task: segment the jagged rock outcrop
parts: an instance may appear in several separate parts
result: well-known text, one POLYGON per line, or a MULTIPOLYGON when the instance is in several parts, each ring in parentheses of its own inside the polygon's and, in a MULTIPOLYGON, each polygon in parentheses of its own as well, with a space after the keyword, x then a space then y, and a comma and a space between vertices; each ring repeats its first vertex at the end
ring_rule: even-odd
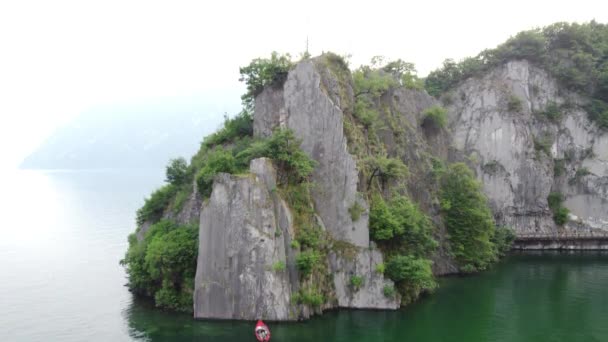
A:
POLYGON ((608 230, 608 136, 589 121, 583 107, 585 103, 584 99, 561 88, 556 81, 545 72, 526 61, 511 61, 479 78, 471 78, 459 85, 449 96, 450 127, 455 149, 465 154, 476 169, 499 223, 513 227, 519 236, 532 233, 554 235, 563 230, 588 231, 592 229, 608 230), (571 212, 571 222, 560 228, 553 221, 546 197, 553 191, 562 192, 566 198, 565 205, 571 212), (541 115, 550 105, 558 109, 564 117, 556 123, 541 115), (562 175, 555 175, 555 163, 562 163, 557 168, 563 168, 562 175))
POLYGON ((302 140, 301 148, 315 160, 318 164, 313 173, 312 180, 316 185, 312 194, 316 209, 325 226, 333 236, 361 247, 369 247, 369 232, 367 226, 367 214, 353 223, 348 210, 357 200, 357 186, 358 178, 356 162, 353 157, 347 150, 343 127, 343 112, 321 88, 321 77, 313 61, 305 61, 298 64, 290 73, 282 89, 269 87, 256 98, 254 121, 254 136, 267 136, 276 128, 280 127, 292 129, 296 136, 302 140))
POLYGON ((315 207, 322 224, 334 239, 351 244, 356 256, 348 259, 336 253, 330 266, 333 274, 338 306, 343 307, 385 309, 398 308, 399 304, 398 298, 385 298, 382 289, 385 285, 392 285, 391 281, 378 274, 374 274, 374 268, 369 266, 382 263, 382 255, 378 251, 370 250, 368 219, 368 205, 365 200, 357 194, 358 176, 357 164, 354 158, 348 151, 346 138, 344 134, 344 113, 337 102, 340 97, 330 95, 340 93, 336 79, 327 77, 323 79, 320 70, 327 68, 319 59, 301 62, 290 72, 282 89, 269 87, 256 97, 254 121, 254 135, 267 136, 277 127, 290 128, 298 138, 302 140, 301 148, 318 163, 311 177, 314 185, 311 192, 315 207), (361 276, 366 280, 354 296, 344 288, 351 276, 361 276), (365 209, 357 220, 352 219, 348 209, 356 204, 365 209))
POLYGON ((298 287, 298 279, 294 264, 291 260, 293 256, 289 246, 294 233, 289 210, 285 203, 272 192, 276 185, 276 173, 270 160, 263 158, 251 161, 250 174, 242 176, 238 175, 220 174, 216 177, 210 198, 203 206, 200 218, 200 228, 199 251, 195 281, 194 310, 194 318, 294 320, 300 317, 296 307, 291 303, 291 295, 298 287), (275 265, 287 265, 284 270, 275 265))

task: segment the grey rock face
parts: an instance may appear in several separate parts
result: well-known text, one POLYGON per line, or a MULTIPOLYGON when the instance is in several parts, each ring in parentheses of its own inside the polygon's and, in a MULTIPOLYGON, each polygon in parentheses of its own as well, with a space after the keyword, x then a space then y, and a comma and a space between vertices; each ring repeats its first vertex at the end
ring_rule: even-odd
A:
POLYGON ((596 126, 589 122, 584 111, 579 108, 584 101, 575 95, 559 89, 557 82, 541 70, 524 61, 512 61, 478 79, 469 79, 457 88, 452 96, 453 102, 449 107, 450 127, 453 133, 453 144, 456 149, 465 153, 477 165, 477 173, 500 224, 505 224, 515 229, 518 234, 540 233, 549 235, 557 233, 558 229, 554 223, 547 202, 547 197, 551 191, 560 191, 566 195, 565 206, 571 210, 579 222, 566 225, 565 229, 583 229, 608 229, 608 199, 606 191, 608 168, 608 138, 596 126), (557 104, 565 117, 558 123, 553 123, 539 115, 551 103, 557 104), (563 176, 554 177, 554 159, 568 159, 563 176), (575 177, 576 170, 586 166, 592 174, 576 181, 574 186, 570 180, 575 177), (540 143, 549 144, 551 156, 538 149, 540 143), (521 108, 509 104, 515 98, 520 100, 521 108), (582 157, 589 150, 593 151, 593 156, 582 157), (568 102, 570 106, 562 106, 568 102))
POLYGON ((339 307, 363 309, 399 309, 399 298, 387 298, 384 294, 384 286, 394 286, 393 282, 384 279, 383 275, 376 272, 377 265, 382 263, 383 258, 380 251, 367 249, 363 250, 358 250, 354 256, 346 256, 335 254, 330 255, 330 265, 334 271, 334 283, 339 307), (355 289, 351 283, 352 277, 361 277, 362 283, 361 288, 355 289))
POLYGON ((343 131, 343 114, 340 109, 320 87, 321 77, 312 61, 306 61, 298 64, 289 74, 282 91, 267 87, 256 99, 254 121, 254 136, 268 136, 276 127, 291 128, 297 137, 302 139, 302 149, 319 163, 311 177, 315 185, 312 193, 316 209, 328 231, 336 238, 347 241, 357 246, 364 247, 369 246, 369 235, 367 227, 367 217, 353 223, 348 210, 356 201, 358 175, 354 158, 347 152, 346 141, 343 131))
POLYGON ((294 269, 273 270, 273 266, 280 263, 287 265, 291 256, 287 250, 292 234, 291 220, 288 208, 272 194, 276 178, 275 170, 268 159, 258 159, 251 162, 251 175, 242 176, 219 174, 215 179, 211 196, 203 206, 200 219, 199 251, 195 281, 194 310, 194 318, 293 320, 298 318, 296 310, 291 303, 291 292, 297 289, 297 274, 294 269))

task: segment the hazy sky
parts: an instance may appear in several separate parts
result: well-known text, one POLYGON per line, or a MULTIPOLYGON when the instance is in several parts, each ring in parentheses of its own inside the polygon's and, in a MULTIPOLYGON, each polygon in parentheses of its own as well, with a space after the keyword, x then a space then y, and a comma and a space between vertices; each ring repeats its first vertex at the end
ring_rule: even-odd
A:
POLYGON ((208 90, 232 92, 242 86, 238 81, 238 67, 256 57, 268 55, 274 50, 298 56, 305 48, 306 36, 312 55, 325 51, 352 54, 353 65, 365 63, 375 54, 414 62, 422 76, 439 66, 445 58, 461 58, 495 46, 519 31, 560 21, 590 21, 608 22, 608 3, 600 0, 539 1, 531 0, 491 1, 436 1, 430 0, 408 1, 315 1, 252 1, 126 1, 60 1, 1 0, 0 5, 0 141, 2 155, 0 165, 15 165, 56 127, 88 108, 127 101, 145 102, 152 98, 200 96, 203 101, 215 99, 208 90))

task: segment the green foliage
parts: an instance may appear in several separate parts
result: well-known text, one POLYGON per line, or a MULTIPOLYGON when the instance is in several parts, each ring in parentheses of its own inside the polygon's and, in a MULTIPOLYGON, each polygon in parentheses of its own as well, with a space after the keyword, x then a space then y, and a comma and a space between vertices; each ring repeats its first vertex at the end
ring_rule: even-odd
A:
POLYGON ((512 245, 515 240, 516 236, 513 230, 508 227, 500 226, 496 227, 496 231, 494 236, 492 240, 496 248, 496 250, 499 256, 505 256, 508 251, 510 250, 512 245))
POLYGON ((187 182, 188 164, 184 158, 180 157, 181 158, 172 159, 169 163, 166 168, 166 182, 178 186, 183 184, 187 182))
POLYGON ((261 93, 266 86, 275 86, 282 85, 286 79, 289 71, 293 66, 290 54, 279 55, 277 52, 272 52, 270 59, 260 58, 252 60, 248 66, 242 67, 239 69, 241 76, 240 81, 244 81, 247 87, 247 92, 241 97, 247 109, 253 108, 253 101, 256 96, 261 93))
POLYGON ((351 287, 355 292, 359 290, 363 284, 364 280, 365 279, 361 276, 356 275, 352 275, 350 279, 350 285, 351 287))
POLYGON ((233 142, 242 137, 249 137, 253 135, 253 119, 249 111, 243 110, 233 118, 228 118, 228 116, 224 116, 224 120, 223 127, 216 132, 206 137, 203 143, 203 146, 209 148, 216 146, 233 142))
POLYGON ((374 69, 369 66, 363 66, 353 72, 353 78, 355 94, 356 98, 364 95, 368 95, 372 98, 378 98, 387 91, 387 90, 396 85, 396 81, 392 75, 380 69, 374 69))
POLYGON ((156 306, 179 311, 192 312, 192 293, 198 246, 198 229, 194 226, 179 226, 172 222, 163 220, 151 226, 145 235, 143 241, 138 241, 134 234, 129 237, 129 248, 121 264, 125 266, 129 279, 128 287, 134 292, 155 298, 156 306))
POLYGON ((309 305, 313 307, 317 307, 324 303, 325 299, 322 293, 318 289, 313 287, 302 289, 292 295, 292 301, 297 304, 304 304, 309 305))
POLYGON ((548 197, 547 199, 548 205, 551 210, 556 210, 561 206, 564 199, 563 200, 563 195, 559 192, 551 192, 548 197))
POLYGON ((406 304, 414 300, 424 291, 431 291, 437 287, 437 285, 433 277, 431 268, 432 262, 429 260, 409 255, 397 255, 390 258, 386 267, 386 275, 396 283, 402 296, 402 302, 406 304))
POLYGON ((424 89, 424 81, 417 77, 417 72, 413 63, 406 62, 399 59, 398 60, 389 62, 384 66, 382 68, 383 71, 392 75, 395 79, 399 80, 399 83, 404 87, 408 89, 413 89, 420 90, 424 89))
POLYGON ((564 199, 562 194, 558 192, 551 192, 547 199, 548 205, 553 213, 553 219, 556 224, 560 226, 564 224, 568 221, 569 210, 562 205, 564 199))
POLYGON ((433 227, 427 216, 413 203, 405 196, 399 195, 395 196, 387 202, 376 192, 372 197, 370 212, 370 218, 369 225, 371 238, 380 243, 385 243, 394 249, 406 253, 421 256, 428 255, 435 250, 437 244, 432 235, 433 227))
POLYGON ((240 153, 236 157, 240 165, 248 165, 250 160, 261 157, 267 157, 272 159, 279 172, 280 181, 284 183, 295 183, 302 182, 311 174, 314 169, 316 162, 300 149, 301 141, 294 136, 293 131, 286 129, 274 131, 272 135, 268 139, 254 143, 240 153))
POLYGON ((551 121, 556 123, 560 121, 562 117, 562 113, 558 105, 554 102, 549 102, 544 110, 540 114, 545 117, 551 121))
POLYGON ((389 158, 382 156, 378 156, 376 157, 369 157, 364 160, 367 168, 371 170, 369 179, 368 180, 368 188, 371 188, 372 181, 376 176, 380 181, 382 187, 386 186, 387 182, 394 180, 404 180, 409 174, 409 169, 400 159, 394 158, 389 158))
POLYGON ((566 171, 566 163, 565 159, 554 159, 554 176, 557 177, 562 176, 566 171))
POLYGON ((296 267, 300 271, 300 275, 304 278, 311 274, 314 267, 319 263, 320 259, 319 254, 315 251, 309 250, 296 255, 296 267))
POLYGON ((432 128, 437 130, 445 128, 447 124, 447 110, 440 106, 436 105, 426 109, 423 113, 423 119, 422 126, 426 128, 432 128))
POLYGON ((349 212, 352 220, 354 222, 358 221, 361 215, 365 210, 359 203, 358 201, 354 201, 356 202, 349 208, 349 212))
POLYGON ((371 128, 374 123, 377 122, 379 115, 377 111, 373 108, 374 104, 370 99, 364 97, 356 98, 354 111, 354 115, 365 128, 367 129, 371 128))
POLYGON ((569 210, 565 207, 561 207, 554 211, 553 217, 554 221, 557 225, 561 226, 568 222, 569 210))
POLYGON ((592 21, 584 24, 557 23, 541 29, 537 29, 521 32, 496 48, 484 51, 475 57, 467 58, 457 63, 452 60, 446 60, 441 68, 430 73, 425 81, 425 86, 429 94, 438 97, 469 77, 478 77, 492 68, 512 60, 525 59, 543 68, 556 78, 566 87, 595 99, 588 109, 590 119, 596 121, 601 128, 608 128, 608 112, 605 108, 608 100, 608 45, 608 26, 592 21))
POLYGON ((176 187, 170 184, 168 184, 158 189, 150 195, 150 197, 145 199, 144 204, 141 208, 137 210, 136 219, 138 226, 141 226, 144 222, 149 221, 153 223, 159 220, 162 216, 165 209, 168 205, 176 192, 176 187))
POLYGON ((383 288, 383 293, 385 297, 390 298, 394 298, 396 294, 396 291, 394 286, 390 285, 385 285, 383 288))
POLYGON ((508 97, 507 106, 508 111, 513 112, 521 112, 523 108, 522 106, 522 102, 520 98, 512 94, 508 97))
POLYGON ((214 150, 209 152, 207 155, 207 160, 196 176, 196 181, 198 186, 198 190, 203 197, 208 197, 211 193, 213 181, 216 174, 222 172, 229 173, 233 173, 237 171, 236 160, 230 151, 226 150, 221 147, 219 147, 214 150))
POLYGON ((272 270, 275 272, 279 273, 285 271, 286 267, 286 266, 285 262, 281 261, 278 261, 272 265, 272 270))
POLYGON ((376 272, 380 274, 384 274, 386 269, 386 265, 384 263, 380 263, 376 265, 375 270, 376 272))
POLYGON ((456 163, 449 166, 448 170, 444 175, 441 182, 441 202, 444 221, 448 231, 451 251, 461 266, 469 265, 471 270, 482 270, 486 268, 493 262, 497 260, 497 252, 493 240, 495 233, 495 223, 486 199, 481 190, 481 186, 470 169, 464 163, 456 163))
POLYGON ((535 150, 539 152, 544 152, 547 156, 551 156, 551 149, 555 139, 553 135, 549 132, 544 132, 538 137, 533 137, 533 141, 535 150))

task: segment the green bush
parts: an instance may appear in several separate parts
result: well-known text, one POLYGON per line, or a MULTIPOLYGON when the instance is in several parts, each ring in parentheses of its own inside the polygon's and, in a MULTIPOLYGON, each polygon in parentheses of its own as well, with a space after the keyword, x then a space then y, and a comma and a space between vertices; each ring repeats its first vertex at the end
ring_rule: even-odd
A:
POLYGON ((380 263, 376 265, 375 270, 376 272, 380 274, 384 274, 385 272, 386 267, 384 263, 380 263))
POLYGON ((208 153, 207 158, 203 166, 197 174, 196 179, 199 193, 204 197, 208 197, 211 193, 212 189, 213 180, 216 175, 221 172, 230 173, 235 173, 237 170, 236 160, 231 152, 220 147, 208 153))
POLYGON ((386 275, 397 284, 399 291, 402 296, 402 302, 406 304, 416 299, 422 292, 434 290, 437 286, 432 273, 431 266, 432 262, 429 260, 408 255, 399 255, 391 257, 387 263, 386 270, 386 275))
POLYGON ((558 122, 560 121, 562 117, 562 113, 558 105, 554 102, 549 102, 546 107, 544 111, 540 114, 542 115, 548 119, 553 122, 558 122))
POLYGON ((368 188, 371 188, 372 182, 375 177, 379 178, 382 187, 386 186, 389 181, 394 180, 403 180, 409 176, 409 169, 400 159, 394 158, 389 158, 382 156, 378 156, 376 157, 369 157, 364 160, 365 166, 370 170, 368 182, 368 188))
POLYGON ((553 218, 555 223, 560 226, 564 225, 568 221, 569 211, 567 208, 563 207, 559 207, 558 209, 554 211, 554 213, 553 218))
POLYGON ((249 147, 245 149, 236 156, 239 165, 247 165, 251 159, 262 157, 267 157, 273 160, 279 172, 279 181, 283 183, 298 183, 304 181, 312 172, 317 163, 313 160, 304 152, 300 149, 301 140, 297 139, 292 131, 287 129, 282 130, 276 130, 270 137, 265 140, 256 142, 249 147))
POLYGON ((505 256, 507 252, 511 249, 512 245, 515 240, 516 236, 513 230, 507 227, 496 227, 496 231, 492 241, 496 248, 498 256, 505 256))
POLYGON ((539 152, 544 152, 547 156, 551 156, 551 149, 554 142, 554 136, 549 132, 545 132, 540 135, 540 137, 533 137, 533 141, 535 150, 539 152))
POLYGON ((192 299, 193 283, 196 267, 196 262, 198 251, 198 230, 196 226, 180 226, 165 219, 152 225, 146 233, 142 241, 138 241, 134 234, 129 237, 129 247, 125 256, 121 261, 121 265, 125 266, 129 280, 128 285, 131 291, 154 298, 156 306, 179 311, 192 312, 192 299))
POLYGON ((521 112, 523 108, 521 99, 518 97, 514 95, 510 95, 508 99, 507 106, 508 111, 513 112, 521 112))
POLYGON ((370 218, 369 225, 371 238, 375 241, 389 245, 394 249, 421 256, 430 254, 436 249, 437 243, 433 237, 433 227, 427 216, 413 203, 407 197, 399 195, 392 198, 388 203, 376 192, 372 197, 370 212, 370 218))
POLYGON ((385 297, 390 298, 394 298, 396 293, 395 287, 391 285, 385 285, 383 288, 383 293, 385 297))
POLYGON ((311 250, 300 253, 296 257, 296 266, 300 273, 301 277, 306 277, 311 274, 312 270, 318 263, 320 259, 319 254, 315 251, 309 251, 311 250))
POLYGON ((310 288, 302 289, 292 295, 292 301, 297 304, 302 304, 309 305, 313 307, 317 307, 324 303, 325 300, 323 295, 315 286, 310 288))
POLYGON ((265 59, 259 58, 252 60, 248 66, 242 67, 239 69, 241 76, 240 81, 244 81, 248 91, 241 97, 245 105, 249 109, 253 107, 253 101, 256 96, 261 93, 266 86, 277 86, 282 85, 287 78, 288 73, 293 66, 290 54, 279 55, 277 52, 272 52, 270 59, 265 59))
POLYGON ((178 186, 183 184, 187 182, 188 170, 188 165, 185 159, 180 157, 175 159, 170 160, 170 161, 166 168, 166 182, 178 186))
POLYGON ((436 105, 426 109, 423 113, 423 119, 422 126, 426 128, 441 129, 445 128, 447 124, 447 110, 440 106, 436 105))
POLYGON ((286 267, 286 266, 285 262, 281 261, 278 261, 272 265, 272 270, 275 272, 279 273, 285 271, 286 267))
POLYGON ((365 212, 365 209, 360 205, 358 201, 354 201, 356 202, 349 208, 349 212, 352 220, 354 222, 358 221, 361 215, 361 214, 365 212))
POLYGON ((445 223, 448 231, 451 251, 460 265, 471 265, 476 270, 482 270, 486 268, 493 262, 497 260, 497 249, 492 241, 495 234, 495 223, 486 199, 481 190, 481 184, 476 180, 472 171, 464 163, 457 163, 449 166, 448 171, 444 174, 441 184, 441 205, 445 223))
POLYGON ((354 291, 358 291, 361 287, 362 286, 364 281, 363 277, 357 275, 353 275, 350 279, 350 285, 353 289, 354 291))
POLYGON ((556 210, 561 206, 564 199, 563 200, 563 195, 559 192, 551 192, 548 197, 547 199, 548 205, 551 210, 556 210))
POLYGON ((216 146, 233 142, 242 137, 249 137, 253 135, 253 119, 249 111, 243 110, 233 118, 224 117, 223 127, 216 132, 208 136, 204 139, 203 146, 210 148, 216 146))
POLYGON ((558 192, 551 192, 547 199, 548 205, 553 213, 553 219, 556 224, 560 226, 564 224, 568 221, 569 210, 562 205, 564 199, 562 194, 558 192))
POLYGON ((176 192, 176 187, 170 184, 168 184, 158 189, 150 195, 150 197, 145 199, 144 204, 141 208, 137 210, 136 217, 136 221, 139 227, 145 222, 148 221, 152 223, 156 222, 161 219, 165 209, 168 206, 176 192))

